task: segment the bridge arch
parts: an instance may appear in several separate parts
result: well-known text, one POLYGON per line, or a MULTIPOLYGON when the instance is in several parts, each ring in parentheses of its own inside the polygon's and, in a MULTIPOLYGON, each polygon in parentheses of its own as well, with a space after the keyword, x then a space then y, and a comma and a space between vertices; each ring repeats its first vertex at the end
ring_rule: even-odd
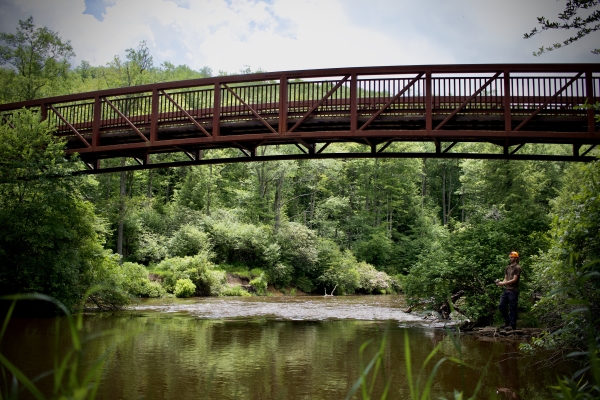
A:
POLYGON ((600 143, 600 125, 595 120, 594 111, 576 107, 584 103, 593 104, 600 100, 600 64, 485 64, 370 67, 291 71, 208 78, 121 88, 0 105, 0 115, 7 121, 12 112, 23 107, 35 109, 56 125, 56 135, 67 139, 67 154, 78 153, 87 167, 85 173, 94 173, 202 164, 293 159, 374 157, 399 158, 459 158, 587 161, 595 159, 588 154, 600 143), (524 153, 524 145, 549 144, 570 146, 568 155, 524 153), (214 149, 236 149, 240 156, 225 158, 205 158, 206 152, 214 149), (391 150, 397 142, 422 142, 424 150, 419 152, 391 150), (364 145, 365 152, 339 152, 335 143, 355 142, 364 145), (106 168, 104 159, 128 157, 132 163, 123 167, 106 168), (179 160, 157 163, 158 154, 179 153, 179 160), (470 143, 491 143, 481 151, 463 150, 470 143), (271 151, 265 156, 257 148, 294 147, 284 152, 271 151))

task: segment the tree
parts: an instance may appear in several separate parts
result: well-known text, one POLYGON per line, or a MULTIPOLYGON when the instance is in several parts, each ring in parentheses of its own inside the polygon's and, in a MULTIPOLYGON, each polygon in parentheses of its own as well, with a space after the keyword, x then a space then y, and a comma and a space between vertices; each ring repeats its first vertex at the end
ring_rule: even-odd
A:
POLYGON ((0 293, 6 294, 36 292, 52 296, 70 307, 76 305, 90 286, 104 280, 107 270, 114 267, 115 259, 102 246, 102 226, 95 216, 92 204, 84 199, 81 193, 87 182, 84 178, 71 177, 71 173, 76 167, 75 161, 64 159, 64 142, 56 139, 52 134, 52 128, 45 122, 40 122, 39 115, 29 111, 19 111, 0 126, 0 207, 0 293))
POLYGON ((3 100, 12 101, 29 100, 47 95, 50 86, 60 78, 66 78, 70 66, 69 59, 75 55, 69 41, 63 41, 57 34, 46 27, 35 28, 32 16, 24 21, 19 20, 19 26, 15 34, 0 33, 0 65, 9 70, 2 74, 3 100))
POLYGON ((152 83, 158 79, 158 75, 154 73, 153 58, 145 41, 140 41, 137 49, 131 48, 126 49, 126 61, 123 61, 117 54, 114 58, 105 68, 101 70, 105 81, 106 87, 111 88, 115 87, 134 86, 143 84, 152 83))
MULTIPOLYGON (((600 5, 600 0, 567 0, 564 12, 558 14, 559 21, 552 21, 543 16, 538 18, 538 24, 541 25, 541 30, 535 28, 529 33, 524 33, 524 38, 528 39, 544 31, 551 30, 559 30, 576 31, 576 34, 563 41, 562 43, 556 43, 551 46, 547 47, 542 46, 538 51, 533 53, 535 57, 571 44, 594 32, 600 30, 600 9, 592 10, 600 5), (592 11, 588 15, 583 17, 577 14, 588 11, 592 11)), ((600 48, 595 48, 592 53, 598 55, 600 54, 600 48)))
POLYGON ((536 259, 534 264, 536 289, 544 296, 536 305, 534 311, 545 325, 557 331, 553 339, 561 339, 560 347, 577 347, 585 351, 587 344, 587 327, 596 332, 600 329, 600 255, 600 174, 600 162, 595 161, 588 164, 572 166, 567 172, 564 186, 558 196, 553 202, 553 219, 550 232, 551 248, 536 259), (589 309, 589 315, 580 312, 585 309, 589 309))

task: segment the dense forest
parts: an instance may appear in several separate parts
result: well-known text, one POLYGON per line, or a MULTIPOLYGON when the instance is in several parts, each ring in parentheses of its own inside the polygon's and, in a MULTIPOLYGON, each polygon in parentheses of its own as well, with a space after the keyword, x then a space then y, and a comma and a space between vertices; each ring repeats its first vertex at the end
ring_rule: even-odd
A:
MULTIPOLYGON (((0 122, 0 293, 38 292, 51 295, 71 308, 83 299, 102 308, 122 307, 137 297, 251 295, 244 287, 228 284, 228 275, 247 279, 254 295, 268 295, 273 292, 298 293, 372 294, 403 293, 409 305, 424 307, 439 312, 453 308, 453 317, 475 324, 500 323, 496 305, 502 291, 493 282, 503 275, 510 251, 519 251, 523 270, 519 308, 525 312, 518 324, 545 327, 561 333, 538 340, 536 344, 588 349, 588 332, 600 332, 600 267, 600 162, 570 163, 531 161, 425 159, 345 159, 259 162, 136 171, 97 175, 72 175, 82 167, 76 158, 66 159, 63 153, 64 143, 52 137, 53 128, 34 111, 23 110, 0 122), (84 299, 87 290, 98 285, 101 289, 84 299)), ((35 26, 32 18, 20 22, 16 32, 0 34, 0 101, 4 103, 109 88, 212 76, 214 71, 207 67, 199 71, 166 63, 156 66, 144 41, 104 66, 93 66, 84 61, 74 68, 69 64, 74 54, 69 42, 48 29, 35 26)), ((348 152, 365 150, 361 144, 338 144, 348 152)), ((205 158, 222 158, 229 150, 210 150, 205 158)), ((543 149, 561 154, 570 150, 557 146, 543 149)), ((405 148, 422 144, 394 143, 405 148)), ((111 161, 122 166, 124 159, 111 161)))

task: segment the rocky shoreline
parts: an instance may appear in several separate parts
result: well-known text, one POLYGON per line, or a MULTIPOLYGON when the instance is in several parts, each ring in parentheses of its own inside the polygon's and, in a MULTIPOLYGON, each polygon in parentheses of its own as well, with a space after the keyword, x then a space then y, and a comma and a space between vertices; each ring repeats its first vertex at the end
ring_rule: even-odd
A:
POLYGON ((518 328, 520 329, 506 331, 496 327, 478 327, 468 330, 461 331, 463 334, 477 337, 481 340, 499 340, 522 341, 528 341, 533 337, 539 336, 543 330, 539 328, 518 328))

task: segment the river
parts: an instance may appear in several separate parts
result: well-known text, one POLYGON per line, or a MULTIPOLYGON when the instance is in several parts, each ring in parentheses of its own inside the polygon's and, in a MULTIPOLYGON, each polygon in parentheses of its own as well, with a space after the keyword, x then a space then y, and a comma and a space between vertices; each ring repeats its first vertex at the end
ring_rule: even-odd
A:
MULTIPOLYGON (((385 336, 382 366, 375 383, 374 398, 378 398, 386 381, 390 382, 390 399, 409 398, 404 340, 406 334, 409 338, 413 375, 417 374, 423 362, 434 347, 441 343, 440 350, 425 370, 426 374, 441 357, 460 357, 473 368, 462 368, 446 360, 436 374, 431 398, 454 398, 453 390, 463 390, 470 396, 480 380, 482 385, 477 398, 545 399, 551 397, 548 386, 554 384, 557 373, 564 372, 544 366, 544 355, 525 357, 519 353, 518 343, 461 336, 458 349, 442 325, 429 323, 417 315, 402 313, 403 300, 402 296, 375 296, 295 297, 276 297, 167 299, 142 301, 127 311, 87 313, 84 318, 84 330, 87 335, 113 329, 110 335, 87 341, 84 364, 89 365, 106 351, 111 351, 101 381, 97 399, 344 399, 362 372, 359 350, 364 343, 371 341, 364 351, 362 365, 367 365, 385 336)), ((55 318, 14 318, 10 323, 0 350, 30 377, 52 368, 56 346, 64 352, 70 345, 69 333, 63 320, 57 337, 55 318)), ((51 376, 37 382, 43 390, 50 390, 51 376)))

